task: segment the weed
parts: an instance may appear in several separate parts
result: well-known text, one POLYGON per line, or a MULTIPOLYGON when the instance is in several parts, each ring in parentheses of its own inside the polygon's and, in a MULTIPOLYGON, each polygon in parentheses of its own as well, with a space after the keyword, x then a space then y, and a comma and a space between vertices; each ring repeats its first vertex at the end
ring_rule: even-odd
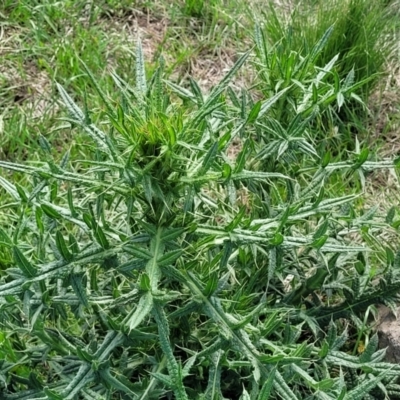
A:
MULTIPOLYGON (((136 2, 107 0, 98 2, 61 2, 45 1, 6 1, 0 10, 6 51, 1 69, 0 175, 0 399, 158 399, 163 398, 192 399, 353 399, 398 397, 399 366, 384 363, 385 350, 377 350, 377 337, 372 334, 368 319, 374 304, 396 305, 399 285, 399 210, 393 206, 385 213, 363 195, 373 171, 388 170, 395 176, 398 161, 376 157, 374 145, 367 148, 353 136, 354 127, 365 129, 363 112, 353 105, 367 103, 365 96, 375 83, 364 70, 356 77, 357 65, 343 62, 355 54, 332 51, 344 25, 304 14, 315 26, 315 36, 297 19, 307 7, 326 7, 318 1, 304 3, 292 15, 292 31, 280 20, 262 19, 254 34, 256 58, 250 53, 234 56, 249 44, 253 23, 242 14, 243 2, 136 2), (167 21, 159 36, 143 35, 147 48, 131 51, 136 22, 142 30, 151 19, 167 21), (238 89, 232 80, 241 69, 258 76, 253 89, 238 89), (187 74, 206 75, 199 65, 213 78, 208 91, 187 74), (43 108, 30 84, 43 77, 43 108), (144 56, 161 54, 165 55, 156 66, 144 56), (225 77, 217 78, 233 59, 238 61, 225 77), (278 42, 270 43, 276 25, 278 42)), ((378 11, 395 34, 396 25, 380 4, 378 11)), ((361 50, 365 44, 357 40, 349 44, 361 50)))
MULTIPOLYGON (((393 54, 397 41, 397 28, 398 20, 392 8, 380 1, 358 0, 352 0, 340 1, 332 0, 330 1, 304 1, 299 3, 286 18, 278 14, 272 6, 265 21, 265 33, 270 46, 277 45, 278 51, 282 47, 287 52, 291 51, 299 57, 309 57, 313 47, 329 28, 333 27, 332 33, 315 61, 321 68, 338 56, 335 69, 339 76, 344 77, 350 73, 354 74, 354 81, 358 83, 357 93, 365 103, 381 78, 387 73, 386 65, 389 59, 393 54)), ((342 107, 338 106, 336 111, 339 117, 345 124, 350 123, 352 132, 362 129, 366 124, 367 110, 358 102, 353 101, 342 107)))
MULTIPOLYGON (((382 363, 384 351, 377 351, 377 337, 373 335, 361 356, 346 354, 347 332, 338 321, 361 313, 376 302, 393 301, 399 293, 398 259, 388 247, 383 260, 386 266, 372 270, 368 261, 371 248, 364 242, 354 243, 352 235, 362 232, 367 223, 370 234, 396 222, 393 215, 384 225, 372 212, 359 216, 351 204, 357 196, 326 197, 323 189, 332 174, 348 170, 359 172, 395 166, 391 160, 372 162, 363 150, 349 162, 332 163, 326 158, 313 169, 282 172, 260 170, 257 160, 264 144, 256 142, 253 129, 279 101, 279 95, 251 106, 230 91, 233 104, 243 104, 239 112, 226 104, 228 84, 249 55, 245 53, 206 99, 193 81, 191 90, 163 81, 163 63, 147 80, 140 42, 136 59, 136 78, 134 88, 113 72, 112 77, 121 99, 117 101, 103 90, 88 68, 82 65, 104 106, 102 130, 92 122, 94 115, 87 109, 82 111, 62 86, 57 86, 70 115, 67 120, 92 141, 83 161, 66 153, 60 162, 51 159, 51 145, 42 137, 42 161, 33 165, 0 161, 1 167, 31 176, 30 183, 23 186, 1 177, 0 183, 13 200, 8 212, 15 227, 0 229, 2 254, 11 254, 14 267, 5 269, 0 286, 3 347, 9 349, 3 356, 1 371, 4 399, 45 397, 49 399, 100 398, 162 398, 174 395, 176 399, 200 398, 300 399, 321 394, 324 398, 360 399, 383 381, 393 383, 400 373, 400 368, 382 363), (239 134, 244 146, 235 159, 227 158, 228 145, 239 134), (248 189, 252 208, 240 206, 235 199, 240 188, 248 189), (334 367, 353 375, 353 381, 345 383, 343 372, 336 373, 334 367), (171 101, 171 89, 183 102, 171 101), (380 286, 370 284, 376 277, 382 277, 380 286), (291 275, 289 287, 283 283, 291 275)), ((299 132, 306 127, 295 117, 292 124, 299 132)), ((293 155, 302 150, 301 146, 292 148, 293 155)))

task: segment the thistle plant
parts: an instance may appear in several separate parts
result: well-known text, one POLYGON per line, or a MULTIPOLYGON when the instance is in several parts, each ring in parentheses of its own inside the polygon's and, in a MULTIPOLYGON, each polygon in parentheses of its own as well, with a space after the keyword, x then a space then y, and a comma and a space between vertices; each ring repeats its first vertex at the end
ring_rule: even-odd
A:
MULTIPOLYGON (((228 84, 250 54, 243 54, 223 79, 206 97, 193 80, 189 89, 163 79, 163 62, 150 79, 146 79, 142 49, 138 43, 134 87, 112 73, 120 98, 116 101, 98 85, 95 77, 87 69, 87 79, 94 86, 106 109, 101 130, 88 109, 81 109, 62 86, 57 87, 70 116, 66 120, 90 141, 84 160, 65 154, 59 163, 52 159, 51 144, 42 137, 43 161, 34 165, 0 161, 2 169, 29 175, 31 186, 22 187, 4 174, 0 182, 10 197, 7 221, 0 230, 0 248, 9 264, 0 277, 0 382, 2 399, 214 399, 362 399, 372 389, 384 394, 386 384, 395 391, 400 367, 382 362, 386 351, 377 349, 377 336, 370 336, 363 354, 348 354, 349 338, 344 320, 354 318, 375 303, 396 301, 399 285, 399 256, 387 247, 382 265, 370 266, 371 248, 361 234, 384 230, 397 222, 394 214, 382 221, 373 212, 362 214, 354 205, 357 195, 329 198, 323 190, 332 175, 348 171, 364 172, 378 168, 396 168, 393 160, 371 161, 362 150, 353 160, 332 164, 327 157, 302 170, 265 170, 260 159, 264 145, 254 134, 284 94, 285 88, 255 105, 248 94, 237 95, 228 84), (234 139, 241 142, 238 157, 228 157, 234 139), (378 287, 371 282, 381 277, 378 287)), ((292 123, 299 133, 308 127, 297 118, 292 123)), ((303 149, 301 145, 292 149, 295 154, 303 149)), ((279 156, 279 149, 273 149, 271 155, 279 156)))

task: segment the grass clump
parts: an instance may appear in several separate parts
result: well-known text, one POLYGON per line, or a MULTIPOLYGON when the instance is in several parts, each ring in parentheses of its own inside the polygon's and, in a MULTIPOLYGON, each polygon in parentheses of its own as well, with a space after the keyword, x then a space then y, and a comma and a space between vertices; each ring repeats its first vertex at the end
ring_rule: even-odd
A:
MULTIPOLYGON (((367 100, 378 84, 387 73, 388 63, 395 55, 395 51, 398 41, 398 19, 395 11, 398 6, 397 2, 363 0, 327 1, 307 1, 295 5, 285 14, 276 12, 273 6, 265 13, 266 17, 263 21, 265 35, 270 46, 276 46, 278 53, 284 51, 294 52, 299 58, 308 57, 312 54, 315 45, 329 28, 334 28, 322 51, 318 53, 315 61, 321 69, 337 56, 335 70, 342 79, 352 73, 357 84, 356 94, 367 104, 367 100)), ((353 133, 358 131, 365 132, 367 117, 367 108, 355 100, 342 107, 335 107, 339 118, 353 133)), ((288 59, 293 60, 293 55, 287 54, 288 59)), ((282 74, 288 70, 283 69, 282 74)))
POLYGON ((281 158, 283 145, 271 147, 268 155, 282 164, 266 170, 263 160, 265 144, 256 137, 262 127, 272 123, 286 88, 255 103, 250 92, 237 93, 228 85, 250 54, 244 54, 206 98, 192 79, 190 90, 163 79, 163 63, 147 80, 140 42, 136 56, 134 86, 112 72, 114 90, 104 90, 86 66, 87 80, 96 89, 103 106, 101 110, 81 109, 62 86, 57 86, 76 134, 84 134, 90 143, 83 159, 67 151, 58 163, 52 157, 51 144, 41 137, 42 155, 35 165, 0 161, 0 167, 30 176, 29 184, 23 186, 2 176, 0 182, 12 200, 7 207, 7 225, 0 230, 1 253, 7 266, 0 279, 1 319, 0 378, 3 399, 126 399, 130 398, 223 399, 362 399, 369 391, 395 391, 400 368, 383 362, 384 350, 377 350, 377 337, 366 333, 364 352, 358 356, 343 320, 358 317, 375 303, 396 301, 400 284, 398 252, 388 245, 382 254, 362 236, 394 227, 397 222, 395 210, 383 221, 373 211, 363 213, 353 206, 358 195, 330 196, 323 190, 333 176, 348 172, 362 174, 378 168, 397 168, 393 160, 371 161, 364 150, 346 162, 334 163, 307 147, 304 138, 313 121, 300 114, 284 121, 292 127, 299 144, 290 148, 291 157, 302 157, 301 169, 287 168, 281 158), (232 157, 229 152, 235 141, 241 143, 237 156, 232 157), (371 268, 370 259, 377 252, 382 263, 371 268))
POLYGON ((202 0, 198 1, 194 0, 185 0, 184 4, 183 9, 184 14, 190 17, 201 18, 207 18, 212 11, 211 8, 219 3, 217 0, 202 0))

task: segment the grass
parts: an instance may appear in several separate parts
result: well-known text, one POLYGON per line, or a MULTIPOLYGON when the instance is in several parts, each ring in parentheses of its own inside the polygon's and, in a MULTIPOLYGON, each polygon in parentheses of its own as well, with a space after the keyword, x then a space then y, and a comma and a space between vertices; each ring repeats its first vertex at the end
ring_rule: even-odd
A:
MULTIPOLYGON (((398 2, 372 2, 368 0, 324 1, 310 1, 300 2, 298 6, 294 6, 285 18, 275 12, 273 7, 265 14, 265 34, 270 46, 277 45, 279 49, 284 48, 289 52, 295 51, 300 57, 304 57, 311 53, 312 48, 330 27, 334 27, 327 44, 315 60, 322 67, 328 64, 335 56, 340 55, 334 68, 340 76, 346 77, 352 70, 354 74, 354 81, 358 84, 357 94, 363 101, 367 102, 378 83, 384 81, 389 72, 387 66, 391 59, 397 57, 398 39, 398 19, 395 11, 398 7, 398 2)), ((350 143, 354 134, 360 132, 366 137, 369 133, 367 128, 368 114, 368 108, 360 105, 358 101, 354 100, 343 107, 337 107, 335 111, 336 117, 334 123, 346 132, 346 141, 350 143)))
MULTIPOLYGON (((399 28, 385 7, 395 10, 396 2, 385 4, 360 0, 328 3, 338 8, 336 21, 322 20, 325 2, 302 1, 289 17, 284 8, 262 13, 257 2, 233 1, 130 2, 126 1, 77 2, 31 1, 4 1, 0 9, 3 39, 0 50, 4 60, 0 69, 0 144, 1 188, 0 207, 0 398, 93 399, 157 398, 230 399, 370 398, 398 397, 398 367, 385 364, 368 320, 376 303, 396 304, 399 284, 399 211, 391 196, 397 189, 398 153, 386 151, 383 161, 380 153, 386 138, 374 142, 376 115, 363 113, 381 90, 387 65, 399 67, 392 48, 399 28), (379 171, 389 171, 395 182, 380 207, 375 209, 379 171), (360 19, 363 23, 366 35, 358 35, 360 19)), ((390 80, 393 104, 378 111, 388 130, 396 126, 398 87, 390 80)))
MULTIPOLYGON (((3 26, 6 43, 4 63, 0 84, 1 98, 5 109, 12 108, 49 122, 49 128, 54 126, 52 118, 47 118, 47 114, 54 110, 54 81, 59 82, 80 95, 86 90, 90 102, 90 87, 86 87, 81 77, 85 72, 79 62, 80 57, 98 78, 107 74, 105 69, 112 67, 124 78, 130 78, 137 32, 141 34, 148 67, 160 53, 159 49, 164 46, 164 56, 167 61, 167 72, 178 73, 177 79, 187 79, 188 73, 195 75, 205 83, 204 75, 216 82, 215 69, 217 67, 217 77, 222 76, 226 63, 233 64, 230 60, 241 46, 236 46, 235 40, 230 41, 228 36, 234 24, 232 20, 209 20, 206 25, 196 19, 192 22, 181 7, 171 7, 158 3, 145 3, 118 2, 118 6, 110 2, 99 3, 89 9, 85 8, 85 2, 66 3, 62 8, 55 2, 6 2, 2 11, 4 17, 3 26), (38 106, 39 98, 43 98, 42 111, 38 106), (33 102, 34 110, 30 109, 33 102), (45 114, 42 119, 39 114, 45 114)), ((6 132, 10 131, 7 122, 12 120, 5 116, 6 132)), ((110 85, 112 80, 101 84, 110 85)), ((10 137, 14 136, 11 128, 10 137)))

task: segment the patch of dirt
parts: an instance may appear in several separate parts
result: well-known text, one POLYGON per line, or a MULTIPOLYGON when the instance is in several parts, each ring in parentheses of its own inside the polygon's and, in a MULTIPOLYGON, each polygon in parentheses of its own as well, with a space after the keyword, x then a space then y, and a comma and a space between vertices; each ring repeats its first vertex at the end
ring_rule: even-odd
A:
MULTIPOLYGON (((400 179, 394 168, 390 169, 377 169, 366 176, 366 179, 364 191, 365 206, 370 208, 378 205, 378 213, 382 215, 386 215, 389 209, 393 206, 400 206, 400 179)), ((388 157, 396 153, 391 153, 385 155, 388 157)), ((397 238, 396 242, 399 242, 399 238, 397 233, 397 238)))
POLYGON ((228 158, 234 161, 238 158, 237 157, 242 149, 243 147, 243 145, 240 139, 241 138, 235 137, 230 144, 227 149, 227 154, 228 158))
POLYGON ((399 309, 397 309, 397 315, 394 315, 392 310, 385 306, 378 306, 378 321, 376 330, 377 330, 379 338, 379 348, 387 348, 386 355, 386 360, 389 362, 398 364, 400 361, 400 321, 398 317, 399 309))

